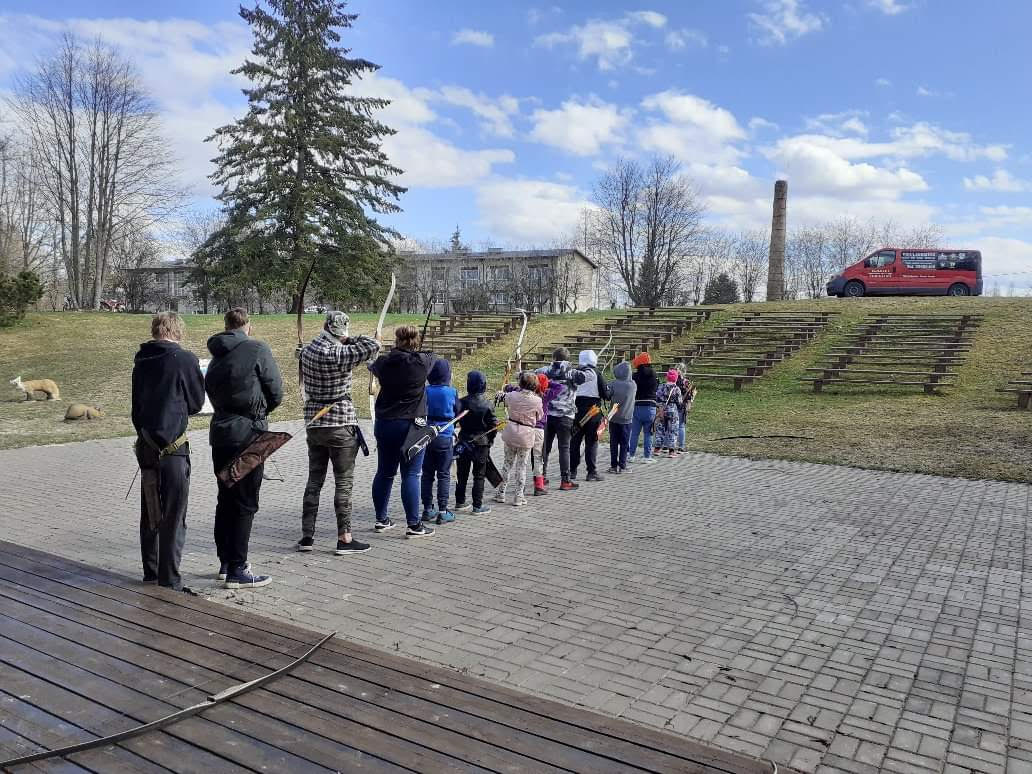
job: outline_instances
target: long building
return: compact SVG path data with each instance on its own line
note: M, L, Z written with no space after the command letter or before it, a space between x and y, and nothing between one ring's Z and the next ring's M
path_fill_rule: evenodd
M432 299L435 310L440 313L471 311L508 311L518 307L537 312L564 312L583 311L598 306L599 265L576 249L570 249L516 250L490 249L481 253L464 250L436 253L401 252L400 257L403 265L399 275L399 296L402 307L411 312L425 310Z

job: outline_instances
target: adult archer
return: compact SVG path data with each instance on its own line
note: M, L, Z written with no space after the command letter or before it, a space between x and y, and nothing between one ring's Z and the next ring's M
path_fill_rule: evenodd
M369 336L349 336L349 316L341 311L331 311L326 314L322 332L300 351L299 374L302 393L305 397L304 412L307 429L309 472L302 505L302 536L296 547L303 552L312 551L321 492L330 464L333 469L335 487L334 507L337 523L336 555L366 552L371 547L353 538L351 527L353 476L358 450L366 447L358 422L357 410L353 398L353 369L376 356L382 346L377 339ZM317 415L328 408L322 416Z
M421 351L423 340L418 329L408 324L395 328L395 345L388 354L379 356L370 366L371 378L379 381L380 387L371 403L377 449L377 470L371 487L376 518L375 531L384 532L395 526L388 513L390 496L396 474L401 471L401 495L407 523L406 537L421 537L433 535L434 529L420 520L420 477L425 449L413 455L406 455L406 443L413 426L425 427L427 422L426 382L436 359L433 353ZM387 308L386 304L381 317L380 328ZM427 324L432 310L432 305L428 311Z

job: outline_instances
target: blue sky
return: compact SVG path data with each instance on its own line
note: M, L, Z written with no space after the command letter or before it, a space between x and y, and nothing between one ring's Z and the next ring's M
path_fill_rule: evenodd
M1032 23L1032 3L1016 0L975 3L949 0L723 0L545 3L354 0L349 8L361 17L344 39L354 52L383 66L360 90L394 99L383 118L399 132L387 145L410 190L393 225L414 238L444 240L457 223L470 242L506 245L544 244L565 237L574 229L598 172L619 155L675 154L707 202L710 222L741 229L767 225L774 177L790 180L789 222L800 226L848 214L913 224L938 221L956 246L982 248L990 271L1032 271L1032 102L1027 31ZM107 38L135 58L164 115L166 132L202 207L206 205L209 148L200 141L211 129L241 113L240 83L227 74L250 48L249 33L231 2L90 2L0 0L0 92L66 29Z

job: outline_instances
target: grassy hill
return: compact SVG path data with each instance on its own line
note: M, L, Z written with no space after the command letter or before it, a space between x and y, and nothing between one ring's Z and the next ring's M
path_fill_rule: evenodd
M1017 410L1014 396L995 393L995 388L1032 365L1032 299L979 298L826 300L749 305L753 309L835 309L842 314L814 343L741 392L704 382L688 427L690 448L724 454L846 464L872 468L1032 482L1032 412ZM127 411L132 354L149 333L149 317L91 313L31 314L22 325L0 332L0 449L132 434ZM798 377L865 314L873 311L918 312L977 312L986 315L967 362L960 368L956 386L929 397L911 388L830 389L815 395ZM269 342L285 373L287 400L274 419L298 418L300 411L293 347L296 343L296 317L273 315L254 318L255 335ZM537 318L529 326L524 349L551 342L564 332L582 328L605 316L604 311ZM456 365L455 385L462 387L467 369L484 369L493 388L499 383L514 336L486 348ZM55 379L62 389L62 402L23 402L7 381L15 376ZM205 357L205 338L221 328L220 317L188 316L186 347ZM107 415L101 422L63 423L63 412L71 401L98 405ZM352 330L369 333L375 325L375 314L353 316ZM741 435L798 435L805 439L713 439ZM727 308L690 339L741 310L741 305ZM321 319L312 315L305 319L306 339L318 332ZM366 393L365 373L356 372L356 396ZM387 324L420 323L417 317L392 316ZM206 427L207 418L194 418L191 428Z

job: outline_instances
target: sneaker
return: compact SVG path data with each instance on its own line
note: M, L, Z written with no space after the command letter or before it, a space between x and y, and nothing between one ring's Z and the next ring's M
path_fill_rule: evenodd
M455 513L469 513L473 511L473 505L469 504L462 503L462 504L457 503L454 509L453 509Z
M644 457L640 462L640 464L654 464L655 460L653 457Z
M314 548L314 539L311 537L303 537L296 545L296 550L300 552L311 552ZM226 568L225 564L222 568Z
M604 480L597 472L588 473L585 480L589 482L600 482Z
M225 582L225 588L229 589L256 588L265 586L271 583L271 577L262 575L256 575L251 571L249 566L245 565L245 567L234 573L229 573Z
M366 552L370 550L371 546L354 539L348 543L338 539L335 551L336 555L341 556Z
M515 507L519 507L527 505L527 499L523 496L518 497L512 504Z
M421 523L415 526L409 525L406 532L406 537L410 538L413 537L425 537L432 536L435 531L433 528L425 524Z
M611 467L607 469L607 473L610 474L617 474L620 472L619 468L615 467L616 466L611 466Z
M578 484L572 481L563 481L560 485L559 489L562 491L571 491L575 490L579 488Z
M626 467L621 467L618 472L622 474L622 473L626 473L630 470L629 468L625 466Z
M486 505L482 505L477 507L472 508L471 513L475 515L486 515L491 513L491 508Z
M377 520L374 526L374 530L379 533L391 529L395 526L394 522L389 518L383 521Z
M220 568L217 576L219 581L225 581L227 578L229 569L229 565L226 563L220 563ZM250 569L250 563L245 564L245 569Z
M438 516L438 511L435 509L424 508L422 515L422 522L430 522L435 520Z
M444 511L439 511L436 520L437 525L453 523L455 520L455 515L450 511L446 510Z
M627 460L627 464L628 466L633 464L637 461L635 457L633 456L628 456Z
M572 481L576 481L577 479L577 471L575 470L571 470L569 480Z
M494 502L504 504L505 500L504 495L504 491L499 490L494 493L493 498L492 498Z

